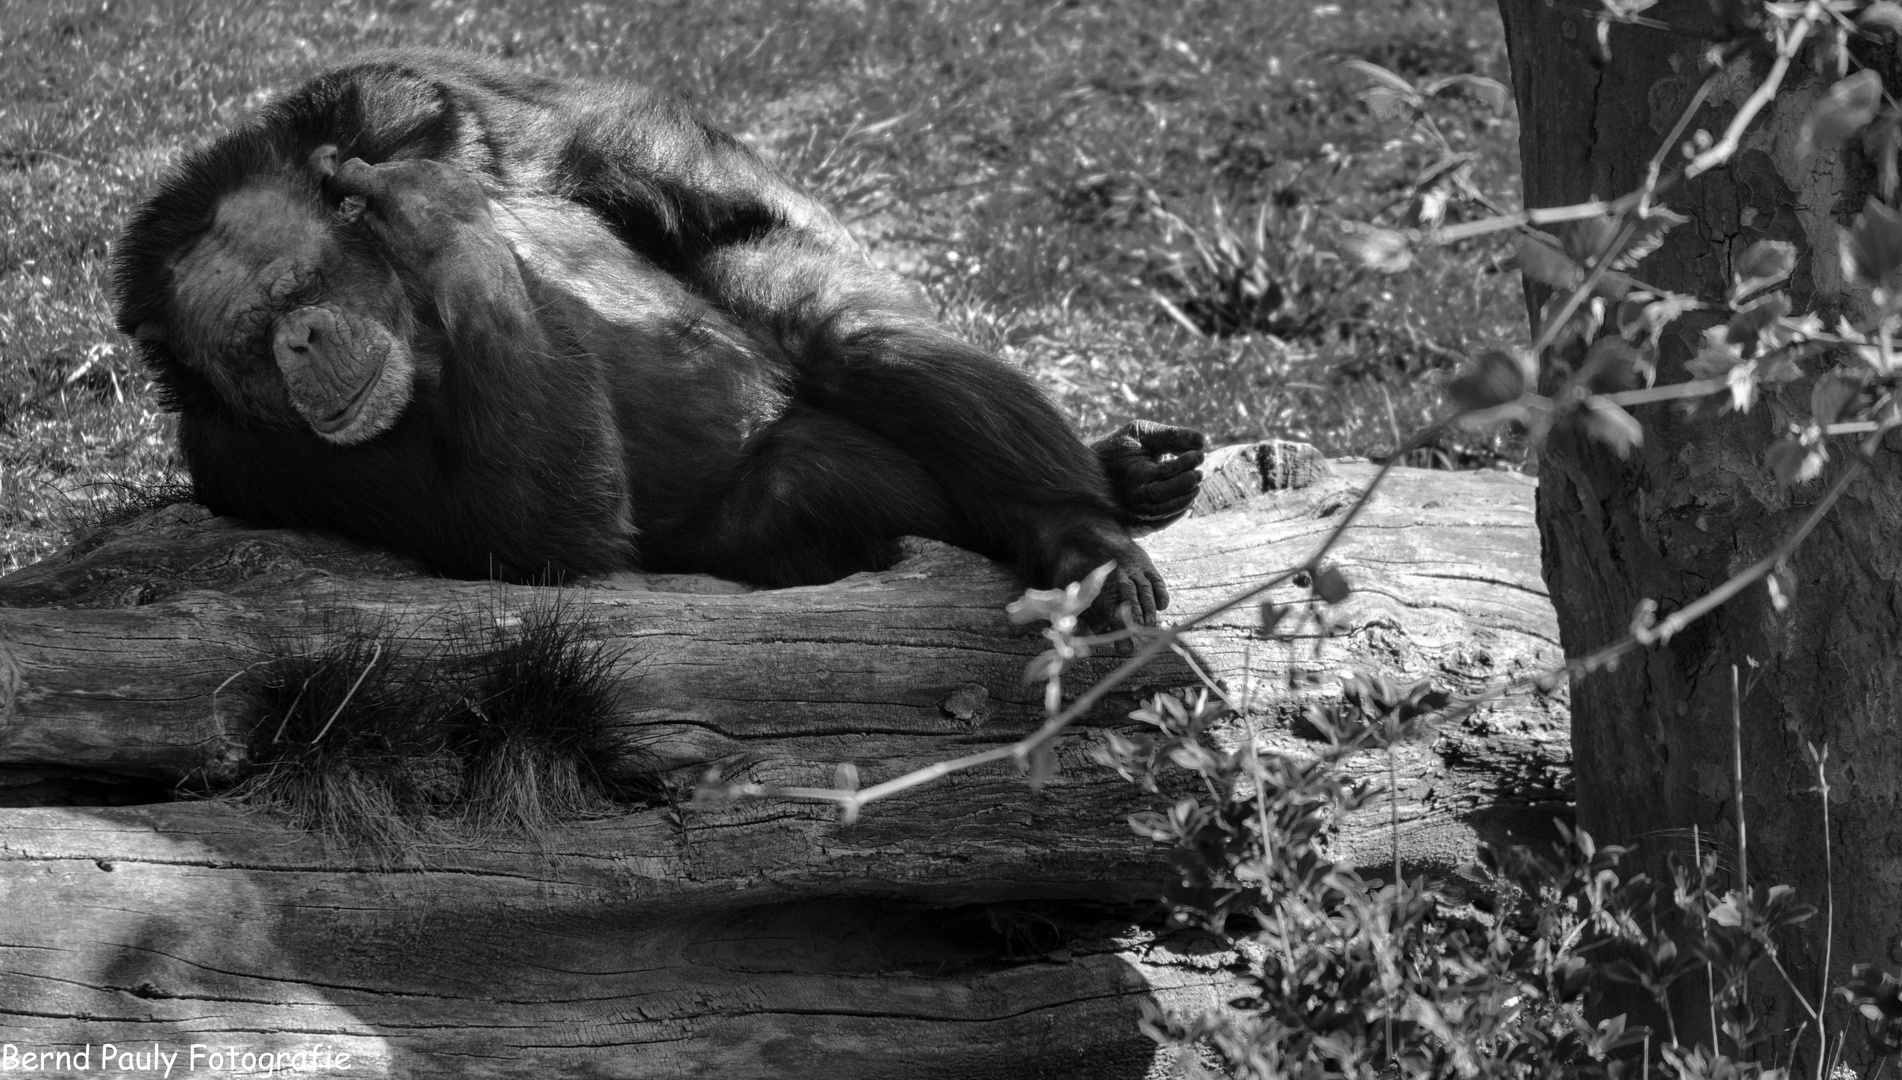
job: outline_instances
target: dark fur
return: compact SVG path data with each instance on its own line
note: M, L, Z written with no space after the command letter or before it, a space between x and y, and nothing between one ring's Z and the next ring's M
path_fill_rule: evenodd
M416 324L402 330L418 360L412 399L393 427L356 446L325 443L266 393L235 394L208 375L271 377L270 310L221 350L188 351L174 336L140 342L179 424L182 448L202 502L260 523L322 528L422 557L446 574L534 579L627 566L708 572L771 586L819 582L890 563L899 535L934 536L1015 563L1033 585L1062 584L1113 558L1120 565L1105 601L1161 606L1167 595L1125 522L1163 514L1130 510L1131 475L1109 482L1103 463L1167 480L1166 509L1179 514L1196 478L1182 467L1156 472L1161 453L1091 451L1026 375L954 337L931 318L914 286L873 267L833 217L736 142L662 95L629 86L582 88L522 74L479 58L440 52L384 53L311 79L232 132L185 157L127 227L115 264L121 330L175 326L182 289L173 265L208 228L222 198L261 182L308 195L319 214L338 200L307 164L320 145L373 165L421 158L447 163L476 178L498 212L534 201L560 221L546 241L553 248L605 259L639 282L652 318L607 323L579 300L575 282L522 265L455 266L433 281L397 265ZM390 273L388 252L354 233L328 266L332 278ZM475 296L482 311L447 318L454 298ZM1196 436L1170 441L1169 453L1200 449Z

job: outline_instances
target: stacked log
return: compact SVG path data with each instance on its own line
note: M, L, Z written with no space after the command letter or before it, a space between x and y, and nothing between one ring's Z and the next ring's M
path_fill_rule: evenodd
M1214 681L1248 709L1224 735L1302 753L1305 706L1339 696L1338 674L1357 668L1464 691L1556 664L1560 647L1541 577L1529 479L1506 473L1448 473L1398 469L1333 556L1355 588L1327 631L1266 634L1254 606L1214 617L1109 697L1057 747L1058 775L1034 792L1010 765L956 774L868 807L854 824L826 804L759 799L714 806L679 798L570 821L535 837L467 833L392 858L217 794L247 773L257 715L246 673L369 625L423 653L554 603L612 649L621 727L662 790L686 794L703 774L776 785L829 785L843 761L867 784L1025 736L1042 719L1042 690L1022 678L1044 639L1002 614L1022 586L981 557L920 542L896 568L817 587L760 592L709 578L624 574L559 590L435 579L399 559L310 534L250 529L185 503L145 514L0 581L0 1043L99 1071L104 1053L176 1053L176 1067L263 1073L323 1059L313 1071L382 1076L1143 1076L1156 1062L1135 1021L1143 998L1193 1011L1227 998L1236 956L1144 916L1167 874L1165 853L1130 831L1126 818L1156 801L1091 760L1094 731L1118 728L1146 697ZM1442 873L1468 859L1475 841L1542 836L1564 804L1570 751L1563 705L1524 694L1501 699L1400 754L1400 841L1409 872ZM1223 450L1195 515L1145 540L1184 614L1305 560L1374 471L1280 443ZM1339 827L1335 848L1346 861L1385 864L1391 839L1386 802ZM1067 685L1078 690L1117 661L1091 658ZM1299 602L1307 590L1290 583L1270 599Z

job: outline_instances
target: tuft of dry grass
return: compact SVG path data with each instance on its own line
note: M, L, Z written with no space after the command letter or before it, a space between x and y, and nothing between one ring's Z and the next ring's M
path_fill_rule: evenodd
M108 497L113 482L152 483L176 466L169 424L127 345L110 328L104 273L119 225L177 151L224 128L268 94L361 49L443 44L497 54L547 74L644 80L675 90L821 193L881 262L921 280L950 323L1036 374L1089 430L1141 416L1204 427L1221 440L1271 435L1311 440L1333 454L1377 451L1439 408L1442 372L1475 344L1523 336L1521 292L1488 245L1438 253L1403 280L1327 274L1334 220L1392 218L1397 194L1431 159L1430 149L1368 113L1334 63L1362 56L1413 78L1466 71L1505 77L1498 17L1486 0L1338 3L1197 0L1172 7L1118 0L1027 6L1008 0L735 0L663 5L337 0L0 1L0 573L48 553L77 505ZM1246 255L1242 270L1311 278L1284 310L1236 327L1185 327L1156 297L1181 309L1233 304L1224 275L1170 282L1171 267L1250 229L1267 206L1275 247ZM1457 148L1475 153L1478 184L1505 205L1517 204L1516 123L1456 104L1445 126ZM1511 448L1476 444L1452 450L1485 460ZM1318 321L1324 334L1285 332Z
M220 797L276 812L324 838L357 845L388 864L399 864L485 836L516 835L540 841L562 820L621 812L628 805L664 800L666 794L641 752L616 724L624 653L607 647L586 619L575 614L553 590L524 610L475 613L449 634L447 645L400 639L379 626L340 627L320 644L284 648L280 657L243 674L231 691L255 717L247 745L248 774Z

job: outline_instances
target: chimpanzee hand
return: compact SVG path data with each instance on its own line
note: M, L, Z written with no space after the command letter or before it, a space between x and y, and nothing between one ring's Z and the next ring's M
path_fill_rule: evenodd
M1100 523L1078 522L1066 529L1051 572L1056 586L1084 578L1106 561L1117 564L1085 617L1095 630L1121 630L1124 611L1141 625L1157 625L1159 611L1169 606L1168 586L1143 549L1117 524L1106 521Z
M488 196L472 176L455 166L429 159L406 159L372 166L358 157L335 165L336 149L326 146L312 155L312 169L324 178L325 189L335 195L363 200L360 217L381 246L399 265L421 270L472 241L501 243L490 212Z
M1197 467L1204 461L1205 437L1201 431L1146 421L1133 421L1091 444L1122 508L1122 520L1126 525L1151 530L1161 528L1180 518L1193 505L1202 477Z

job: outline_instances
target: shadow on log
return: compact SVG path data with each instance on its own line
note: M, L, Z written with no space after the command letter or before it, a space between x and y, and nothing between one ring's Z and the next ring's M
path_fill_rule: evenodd
M535 840L485 836L420 852L401 865L224 800L159 801L176 785L213 791L245 775L256 713L246 673L369 624L424 653L546 603L555 590L433 579L392 558L301 533L251 530L178 504L91 538L0 581L0 761L1 1029L34 1051L129 1046L350 1053L350 1076L1144 1076L1155 1062L1135 1023L1142 997L1197 1010L1227 999L1234 956L1131 918L1166 876L1163 854L1131 832L1125 818L1154 801L1090 760L1091 727L1118 726L1144 696L1197 684L1188 660L1169 657L1126 685L1058 748L1059 774L1037 793L1008 767L955 775L871 807L849 828L825 805L760 800L713 808L672 803L566 824ZM1038 722L1041 692L1021 678L1044 641L1001 613L1021 588L993 563L945 547L919 544L899 567L821 587L759 592L706 578L627 575L560 590L562 608L615 648L623 703L615 719L668 789L685 792L710 767L729 779L825 786L848 760L866 783L1022 737ZM1354 590L1331 633L1265 638L1255 609L1232 612L1187 635L1187 657L1249 706L1265 748L1299 753L1302 708L1340 693L1336 674L1353 667L1465 691L1552 664L1560 658L1531 519L1532 481L1508 474L1398 471L1337 552ZM1509 697L1401 754L1401 847L1410 871L1442 874L1468 858L1475 840L1544 836L1565 802L1570 749L1562 707ZM1196 515L1144 541L1172 585L1175 614L1196 611L1307 557L1374 470L1283 443L1220 451ZM1386 801L1340 827L1335 846L1347 862L1386 863ZM1073 686L1114 666L1094 659Z

